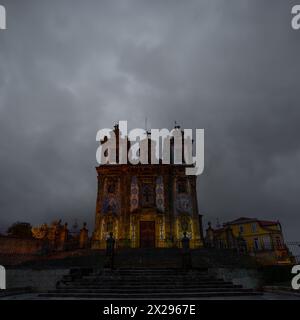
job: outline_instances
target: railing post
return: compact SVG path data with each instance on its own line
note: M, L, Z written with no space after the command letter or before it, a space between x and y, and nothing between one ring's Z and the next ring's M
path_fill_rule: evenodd
M0 265L0 288L1 290L5 290L6 288L6 271L4 266Z

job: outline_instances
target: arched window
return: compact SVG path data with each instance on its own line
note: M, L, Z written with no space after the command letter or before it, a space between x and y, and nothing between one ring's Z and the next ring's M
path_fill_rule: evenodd
M142 202L142 206L145 207L151 207L155 206L155 195L154 188L153 184L148 183L144 183L142 186L141 194Z
M177 183L177 192L180 193L187 193L187 181L184 179L179 179Z

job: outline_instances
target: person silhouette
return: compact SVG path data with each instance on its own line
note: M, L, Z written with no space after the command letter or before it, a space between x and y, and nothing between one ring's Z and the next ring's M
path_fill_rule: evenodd
M109 269L113 269L114 267L114 257L115 243L115 239L113 237L113 233L111 232L110 231L109 236L106 240L106 250L107 262L107 266L111 268Z
M188 236L187 235L186 231L183 232L183 237L181 241L182 245L182 268L185 270L187 270L191 268L191 261L190 244L190 240Z

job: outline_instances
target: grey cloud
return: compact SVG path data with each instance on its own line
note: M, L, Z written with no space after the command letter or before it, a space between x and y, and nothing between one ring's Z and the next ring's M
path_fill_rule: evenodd
M176 119L184 128L206 128L205 172L198 179L199 206L207 221L224 221L242 216L249 216L281 220L288 238L297 240L300 221L298 195L300 176L298 167L300 146L298 128L300 117L298 101L300 67L298 62L300 33L291 30L290 23L292 1L184 1L67 1L1 0L8 12L8 30L0 33L0 222L3 227L19 219L39 224L58 217L71 222L75 218L93 225L96 190L95 156L96 148L95 136L98 129L111 126L117 120L128 120L131 127L144 126L145 115L153 128L171 127Z

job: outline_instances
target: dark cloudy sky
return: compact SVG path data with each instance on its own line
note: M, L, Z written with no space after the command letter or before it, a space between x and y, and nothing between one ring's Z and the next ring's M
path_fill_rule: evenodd
M2 229L16 220L27 221L37 224L60 218L71 223L76 219L81 222L86 220L92 229L96 197L96 133L98 129L111 126L116 120L128 120L131 128L144 126L145 116L152 128L172 128L175 119L185 128L205 128L205 170L198 180L199 207L206 221L219 222L244 216L281 220L288 240L300 240L300 129L300 31L291 30L291 6L298 1L280 0L200 0L196 1L156 0L87 0L83 1L53 0L0 0L7 10L7 31L0 31L0 225Z

